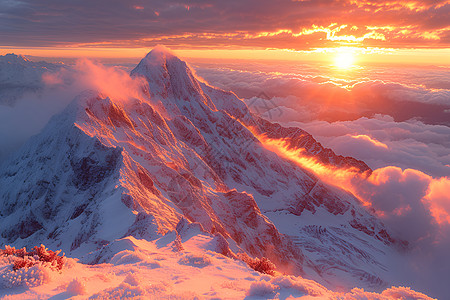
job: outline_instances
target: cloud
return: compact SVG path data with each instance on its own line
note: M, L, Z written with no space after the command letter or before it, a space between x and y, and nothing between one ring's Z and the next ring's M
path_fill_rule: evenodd
M450 217L449 219L450 212L450 197L449 193L450 189L450 178L447 177L434 180L430 183L427 194L425 199L431 206L431 210L432 214L435 218L440 224L446 223L450 223Z
M382 147L380 148L388 149L388 146L385 144L367 135L361 134L363 135L359 134L361 135L355 135L351 136L352 138L361 140L369 143L377 147Z
M136 98L145 96L142 91L143 79L139 78L131 78L127 72L118 67L111 67L103 65L87 59L79 59L76 63L70 70L62 70L58 72L48 73L43 74L43 81L48 87L66 90L71 90L77 92L89 89L98 91L106 96L122 99Z
M354 78L362 77L362 79L347 79L343 75L341 79L324 67L316 69L307 65L311 70L292 69L282 65L277 65L270 68L266 66L261 67L267 69L246 71L239 68L233 69L234 65L229 68L216 69L199 67L197 72L210 83L225 89L234 91L238 96L245 98L255 97L262 91L269 96L275 105L290 108L295 111L299 111L307 109L310 113L307 119L300 119L293 114L285 115L279 120L274 117L273 121L309 121L316 119L331 121L353 120L363 116L370 117L376 114L392 115L396 121L404 121L414 118L433 124L446 124L450 126L448 110L450 106L450 89L439 89L419 85L422 81L417 78L411 79L406 69L396 74L380 67L375 73L372 69L356 74ZM438 70L431 70L428 74L423 71L419 73L428 82L434 82L434 87L438 84L445 86L449 84L448 80L437 76ZM448 71L440 70L441 75L448 74Z
M187 45L191 47L220 46L241 46L304 49L339 45L343 42L355 42L367 46L392 47L449 47L448 1L359 1L347 0L293 1L285 0L276 2L267 0L227 1L210 2L205 0L193 1L134 0L128 1L111 0L71 2L63 2L55 0L35 1L23 0L21 1L3 1L0 5L1 16L0 21L0 33L3 45L28 47L33 46L85 46L110 47L147 47L162 43L172 46Z
M450 224L450 194L444 192L450 183L450 177L434 178L420 171L412 169L403 170L399 167L391 166L375 169L370 175L357 173L358 171L351 168L340 168L327 166L308 156L303 156L301 150L288 148L287 141L268 138L260 134L259 139L265 147L281 156L293 161L316 174L324 181L342 188L354 194L366 205L374 209L387 226L397 232L397 236L407 241L414 242L432 236L436 238L436 227L440 224Z
M257 137L266 148L284 157L311 171L324 181L344 189L355 195L368 209L372 210L387 227L394 238L409 242L409 251L402 254L403 265L397 261L391 263L400 265L397 267L393 267L389 270L393 275L393 282L400 284L406 284L442 295L448 294L448 287L442 282L442 278L448 278L450 264L447 259L450 242L450 196L448 192L450 187L450 177L435 178L417 170L407 169L391 166L375 169L369 176L359 174L357 170L336 168L324 165L310 157L303 156L301 151L290 149L285 140L273 140L262 135Z
M433 197L429 197L427 202L424 198L428 195L429 188L434 181L432 177L416 170L410 169L401 170L401 168L389 166L384 168L376 169L368 179L366 184L362 184L358 191L360 197L364 197L379 214L388 227L397 230L401 238L413 242L428 236L433 228L440 220L433 218L431 211L434 199ZM443 214L449 215L450 211L443 211ZM448 180L445 177L438 180ZM446 200L450 202L450 196Z
M441 69L419 70L414 76L406 73L413 71L379 67L357 75L363 80L336 78L327 70L318 71L309 65L292 66L246 64L247 72L235 64L215 70L197 67L198 73L209 82L242 95L252 111L287 126L297 126L309 132L326 147L333 149L337 154L354 157L364 161L375 171L368 177L357 174L354 170L331 168L286 147L286 140L269 140L263 136L258 137L267 148L315 173L324 181L343 188L357 196L368 208L372 208L393 234L398 238L409 241L409 251L391 263L399 266L392 268L393 283L410 285L434 295L446 295L449 291L440 279L449 277L450 264L447 258L450 244L450 128L445 110L449 103L448 79L441 78L449 71ZM267 101L265 96L257 96L262 92L269 96ZM440 113L433 113L438 108Z
M399 282L406 279L416 288L429 291L431 296L448 295L449 289L442 279L450 277L450 264L447 258L450 245L450 196L448 192L450 187L450 177L435 178L416 170L410 169L402 170L396 167L387 167L375 170L369 179L369 183L362 186L366 197L369 192L372 207L376 208L381 214L380 218L390 229L396 231L399 237L410 242L410 252L404 254L407 260L406 264L397 270L392 271L402 275L395 279Z
M293 126L298 126L310 133L325 146L331 148L340 155L352 156L366 162L371 168L379 168L389 166L397 166L404 169L413 168L436 177L450 176L450 154L448 150L450 146L450 128L446 126L425 124L419 121L395 122L392 117L384 115L377 115L372 118L363 117L353 121L331 122L319 121L296 123L289 123ZM388 148L380 147L364 139L354 139L359 135L365 135L378 142L385 144Z
M378 115L374 118L361 118L354 121L336 122L332 123L321 121L298 124L301 128L309 132L326 146L332 148L336 153L361 159L375 170L366 181L360 182L350 179L341 185L347 184L348 190L357 195L372 207L376 209L381 218L389 228L395 229L402 238L411 241L418 241L423 239L431 243L437 239L441 233L441 227L449 222L450 208L450 166L449 168L450 157L448 141L450 141L450 128L445 126L424 124L418 121L410 122L395 122L391 117Z
M29 137L38 133L45 125L52 116L60 112L83 90L95 90L107 96L113 97L119 100L126 100L130 98L146 98L141 87L142 79L138 78L131 78L128 73L117 67L109 67L86 59L77 61L72 67L64 68L58 71L44 73L42 76L42 89L37 93L28 93L23 97L12 107L0 105L0 117L2 125L0 128L0 163L21 146Z
M231 90L244 99L251 110L271 121L278 122L286 126L300 127L310 133L326 147L333 149L338 154L364 160L372 169L395 166L405 169L415 169L435 177L450 176L450 130L449 115L446 111L450 105L450 90L444 88L436 89L436 86L444 87L450 84L444 77L448 75L448 70L440 68L422 69L414 69L418 75L412 75L409 68L400 69L379 67L361 71L353 76L362 80L339 77L325 67L316 67L312 64L291 65L251 63L246 66L247 71L242 69L238 63L230 63L225 67L212 69L209 65L197 64L197 72L210 83L226 90ZM255 101L262 91L270 100L259 98Z

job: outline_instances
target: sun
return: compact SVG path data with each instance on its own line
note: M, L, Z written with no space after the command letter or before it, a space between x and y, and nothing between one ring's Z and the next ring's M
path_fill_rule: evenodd
M336 53L334 60L334 62L335 66L341 69L348 69L352 67L354 65L355 61L355 57L354 52L350 49L344 48L340 48Z

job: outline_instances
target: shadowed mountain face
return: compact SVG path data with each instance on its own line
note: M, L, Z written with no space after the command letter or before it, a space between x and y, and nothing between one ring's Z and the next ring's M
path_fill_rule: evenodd
M291 148L307 153L327 165L356 168L361 172L371 171L366 164L353 158L338 156L329 149L324 149L310 134L295 128L285 128L252 115L245 104L232 93L217 89L199 81L185 63L164 49L158 48L148 54L130 74L134 77L142 77L144 81L142 97L129 99L110 98L96 92L85 92L75 99L61 114L54 117L40 134L32 138L0 168L0 195L2 209L0 213L1 243L28 246L44 243L48 246L62 249L71 255L81 257L118 239L127 236L152 240L180 227L180 220L201 223L202 230L226 239L232 252L243 251L252 256L267 256L282 270L312 278L332 286L352 287L356 285L377 289L387 285L387 259L397 242L379 220L364 209L359 201L350 194L322 182L314 175L263 147L254 132L273 138L289 139Z

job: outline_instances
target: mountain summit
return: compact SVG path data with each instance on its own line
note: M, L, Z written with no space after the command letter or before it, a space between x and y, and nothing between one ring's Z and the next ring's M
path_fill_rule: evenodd
M32 138L0 168L0 194L2 209L0 213L1 243L28 247L42 243L52 248L60 248L68 254L90 263L109 261L106 249L116 240L126 237L151 241L175 232L180 239L189 239L189 228L195 228L214 238L218 252L234 258L239 252L254 257L267 257L283 272L303 275L333 287L353 287L357 281L359 286L378 289L388 285L386 259L389 253L395 252L397 241L388 233L388 229L351 194L323 182L310 172L266 149L258 138L262 134L291 141L289 146L329 165L354 167L363 173L372 171L365 163L352 158L339 156L322 146L309 134L299 128L286 128L251 114L247 106L232 93L215 88L199 80L186 63L164 48L158 47L143 58L131 73L132 77L142 79L142 97L125 99L108 97L94 91L87 91L76 98L63 112L52 119L40 134Z

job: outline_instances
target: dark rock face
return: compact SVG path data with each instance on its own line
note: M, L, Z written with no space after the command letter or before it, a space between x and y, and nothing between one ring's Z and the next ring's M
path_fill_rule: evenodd
M32 213L30 212L26 218L18 223L17 225L10 229L2 232L2 237L6 239L19 237L19 238L23 239L27 238L43 228L42 224L38 222L36 216Z
M110 148L104 147L97 139L94 146L95 150L85 157L79 158L71 157L70 162L73 172L73 177L72 181L76 188L82 190L86 190L92 185L100 182L111 175L117 167L120 161L121 153L121 149ZM100 157L96 154L99 152L106 152L105 156Z

